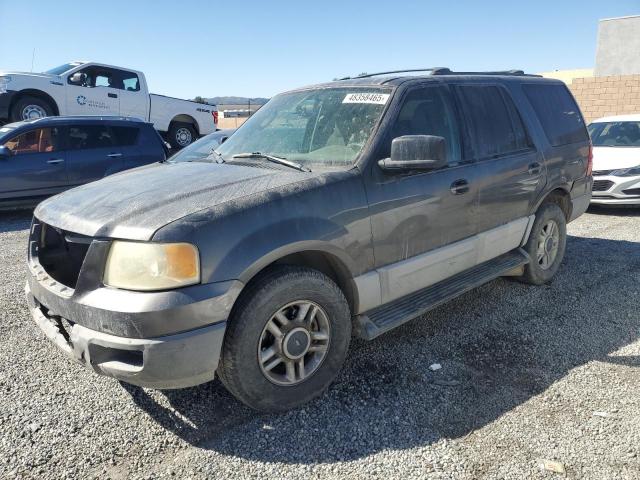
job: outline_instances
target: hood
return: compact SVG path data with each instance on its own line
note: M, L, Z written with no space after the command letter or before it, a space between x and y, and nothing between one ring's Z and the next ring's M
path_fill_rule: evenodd
M106 237L136 240L150 240L156 230L178 219L195 212L267 190L314 177L313 173L249 166L197 162L189 163L153 164L111 176L101 180L75 188L51 198L39 204L34 213L37 218L48 224L71 232L94 237Z
M15 76L43 78L57 78L58 76L50 74L44 73L26 72L0 71L0 76Z
M640 147L593 147L593 171L599 171L633 167L640 165Z

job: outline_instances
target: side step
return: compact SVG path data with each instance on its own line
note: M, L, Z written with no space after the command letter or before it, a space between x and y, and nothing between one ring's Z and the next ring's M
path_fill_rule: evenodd
M439 283L418 291L369 311L356 317L358 334L360 338L370 340L421 315L445 302L498 277L511 273L516 268L523 266L529 262L529 256L524 250L518 249L476 266Z

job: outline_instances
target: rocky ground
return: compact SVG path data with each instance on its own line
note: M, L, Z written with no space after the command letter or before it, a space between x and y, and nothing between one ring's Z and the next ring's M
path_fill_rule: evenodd
M0 214L0 374L0 478L320 478L556 478L640 478L640 210L592 210L570 225L566 261L552 284L536 288L500 278L372 342L354 341L344 370L329 392L304 408L281 415L257 414L235 401L217 381L187 390L162 392L131 387L94 374L71 362L44 338L30 318L23 296L28 213ZM443 365L438 371L428 369L434 362Z

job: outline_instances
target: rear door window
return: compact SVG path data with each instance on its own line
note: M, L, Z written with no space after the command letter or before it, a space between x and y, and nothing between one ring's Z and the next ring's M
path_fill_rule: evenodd
M535 111L546 135L551 145L558 146L587 141L588 136L580 110L565 85L555 85L551 84L541 85L528 84L523 86L524 92Z
M36 153L45 153L57 151L59 148L59 136L57 128L40 128L23 133L7 141L4 145L11 151L13 155Z
M115 141L117 146L132 146L136 144L139 132L139 128L135 127L129 127L115 126L110 128L114 135Z
M76 126L70 126L68 132L68 145L71 150L93 149L100 148L109 148L116 144L113 134L107 125L78 125Z
M481 159L491 158L528 149L532 146L517 109L510 98L500 87L493 85L462 85L457 87L471 136L471 141L476 158Z

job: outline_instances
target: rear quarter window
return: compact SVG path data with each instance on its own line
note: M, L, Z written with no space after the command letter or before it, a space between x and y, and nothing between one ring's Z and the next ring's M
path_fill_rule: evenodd
M110 128L113 132L115 137L115 141L118 146L132 146L136 144L139 132L139 128L135 127L130 127L114 126Z
M535 112L551 145L558 146L587 141L588 135L580 110L565 85L523 85L523 90Z

